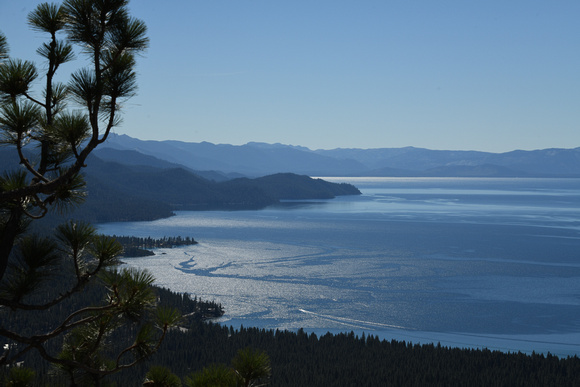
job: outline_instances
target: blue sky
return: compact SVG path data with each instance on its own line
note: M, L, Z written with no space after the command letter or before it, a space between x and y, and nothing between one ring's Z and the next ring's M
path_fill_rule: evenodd
M133 15L148 23L151 47L139 61L139 94L125 104L124 123L115 131L142 139L241 144L251 141L300 145L313 149L398 147L413 146L434 149L458 149L503 152L516 149L573 148L580 144L580 1L493 0L483 1L421 0L413 1L271 0L189 1L132 0L130 5ZM44 37L26 28L26 16L40 1L25 0L13 1L1 0L0 5L0 28L7 37L13 57L38 60L34 53ZM83 64L80 56L73 66Z

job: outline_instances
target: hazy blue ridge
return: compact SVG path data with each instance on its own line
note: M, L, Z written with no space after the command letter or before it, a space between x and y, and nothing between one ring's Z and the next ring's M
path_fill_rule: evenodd
M113 148L105 147L103 148L99 148L94 151L94 154L103 160L117 162L124 165L143 166L149 166L157 168L162 168L166 169L171 168L182 168L190 171L201 177L215 181L223 181L231 179L229 178L240 177L230 173L230 175L216 171L203 171L191 169L181 164L175 163L133 150L121 150Z
M387 177L391 176L430 177L580 177L580 148L568 149L548 149L529 151L516 150L503 153L455 150L433 150L413 147L393 148L312 150L301 146L252 142L244 145L212 144L207 142L195 143L176 141L144 141L124 135L115 135L104 146L121 150L131 150L169 162L178 164L195 171L209 171L230 177L232 172L251 177L257 177L284 172L313 176L370 176Z
M339 160L289 146L282 146L266 147L262 144L238 146L223 144L212 144L207 142L195 143L189 143L177 141L141 141L124 135L111 137L104 147L126 150L132 150L174 163L177 163L194 170L211 170L229 173L240 173L248 176L255 177L282 172L289 172L310 175L325 175L339 168L346 173L356 173L367 168L355 160Z

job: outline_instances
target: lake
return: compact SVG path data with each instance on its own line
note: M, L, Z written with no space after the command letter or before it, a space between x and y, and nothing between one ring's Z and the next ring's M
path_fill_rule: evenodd
M562 356L580 354L580 179L375 178L324 178L330 181L353 183L364 194L327 200L290 201L258 211L239 211L177 212L176 216L151 222L107 223L98 226L100 232L112 235L130 235L142 237L189 236L199 241L199 245L168 249L157 249L152 257L124 259L127 265L151 270L160 286L222 303L226 313L220 321L227 325L296 330L300 328L315 333L349 331L371 334L384 338L461 347L483 347L505 351L546 352Z

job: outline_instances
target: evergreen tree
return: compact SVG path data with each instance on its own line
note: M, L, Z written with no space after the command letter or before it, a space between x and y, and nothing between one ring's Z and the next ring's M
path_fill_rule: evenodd
M121 104L136 92L135 56L147 48L146 25L129 15L127 0L65 0L62 5L43 3L28 15L28 22L31 29L47 34L49 40L36 51L44 59L43 91L36 94L34 88L39 72L33 62L9 58L7 38L0 33L0 144L13 152L14 168L3 170L0 179L0 334L8 342L0 358L0 365L14 363L24 354L32 350L70 376L72 385L78 383L99 385L102 378L133 365L156 350L170 326L176 324L180 317L174 310L158 309L151 287L154 278L147 272L113 269L123 248L112 238L98 235L90 224L70 221L50 233L45 229L42 237L30 234L29 224L53 210L62 211L83 201L85 184L81 172L90 153L105 141L112 129L120 123ZM43 331L32 331L16 323L19 314L43 312L49 314L68 302L91 283L98 283L106 289L99 305L85 305L72 312L55 326L46 326ZM79 48L79 54L87 58L86 66L75 71L66 85L55 81L55 75L62 65L75 59L75 46ZM111 343L110 336L121 329L131 341ZM57 293L52 292L55 281L68 288ZM54 341L63 345L59 353L54 351Z
M158 366L152 366L147 373L143 386L150 387L181 387L182 385L181 380L166 367Z
M188 387L236 387L237 383L237 378L234 370L223 364L213 364L208 367L204 367L203 370L186 377L185 381Z
M268 379L271 374L270 358L265 352L253 349L249 347L239 351L232 361L232 365L239 380L241 385L245 387L266 385L261 383Z
M8 46L7 41L5 35L0 32L0 63L7 59L8 57Z

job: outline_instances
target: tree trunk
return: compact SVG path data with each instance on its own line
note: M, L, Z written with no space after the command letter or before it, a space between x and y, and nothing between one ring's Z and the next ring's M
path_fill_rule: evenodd
M10 216L8 220L5 224L0 239L0 281L1 281L5 273L7 266L9 257L15 242L16 238L21 232L21 221L23 214L22 208L16 208L11 210Z

